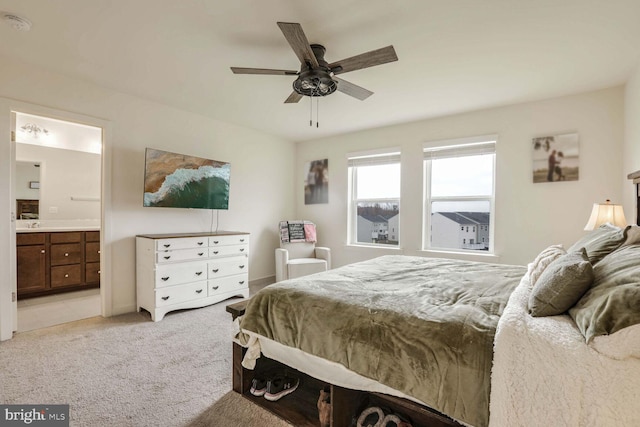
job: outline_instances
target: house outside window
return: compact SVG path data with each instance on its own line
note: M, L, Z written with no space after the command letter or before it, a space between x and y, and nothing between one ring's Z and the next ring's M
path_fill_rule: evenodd
M423 249L428 250L462 251L483 251L493 254L495 158L495 145L497 137L493 135L487 137L469 138L426 144L424 148L424 185L425 191L424 204Z
M400 153L396 150L386 152L353 154L348 157L350 202L348 212L349 212L348 243L357 245L399 246L400 174Z

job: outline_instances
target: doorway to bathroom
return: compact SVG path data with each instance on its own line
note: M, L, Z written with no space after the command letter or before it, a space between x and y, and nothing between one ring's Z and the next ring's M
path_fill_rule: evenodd
M15 201L16 281L16 332L22 332L101 315L102 309L100 286L102 195L102 173L103 131L100 127L17 111L12 111L12 122L15 156L12 188Z

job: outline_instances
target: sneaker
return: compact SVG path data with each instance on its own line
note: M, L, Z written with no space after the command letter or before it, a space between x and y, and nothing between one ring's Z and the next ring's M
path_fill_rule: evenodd
M268 381L266 387L266 391L264 394L264 398L270 401L276 401L285 396L295 391L299 384L299 379L294 377L286 376L278 376Z
M358 418L357 423L357 427L380 427L383 425L382 422L386 416L380 407L369 407L362 411L362 412Z
M267 389L267 383L268 383L265 379L261 378L253 378L250 389L250 393L255 396L259 396L258 397L262 396L266 393Z

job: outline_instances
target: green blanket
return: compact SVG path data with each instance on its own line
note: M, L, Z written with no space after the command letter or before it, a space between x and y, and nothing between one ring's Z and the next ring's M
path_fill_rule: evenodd
M240 327L286 345L341 364L355 372L398 390L453 418L478 427L487 425L494 336L498 320L511 293L526 271L525 267L431 258L400 256L384 256L321 273L271 285L258 292L249 302Z

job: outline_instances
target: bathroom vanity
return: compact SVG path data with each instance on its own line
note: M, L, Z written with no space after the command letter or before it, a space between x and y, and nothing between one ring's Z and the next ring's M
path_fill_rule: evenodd
M18 230L16 234L17 254L17 283L18 299L100 287L100 232L98 228L90 229L57 230L53 228Z

